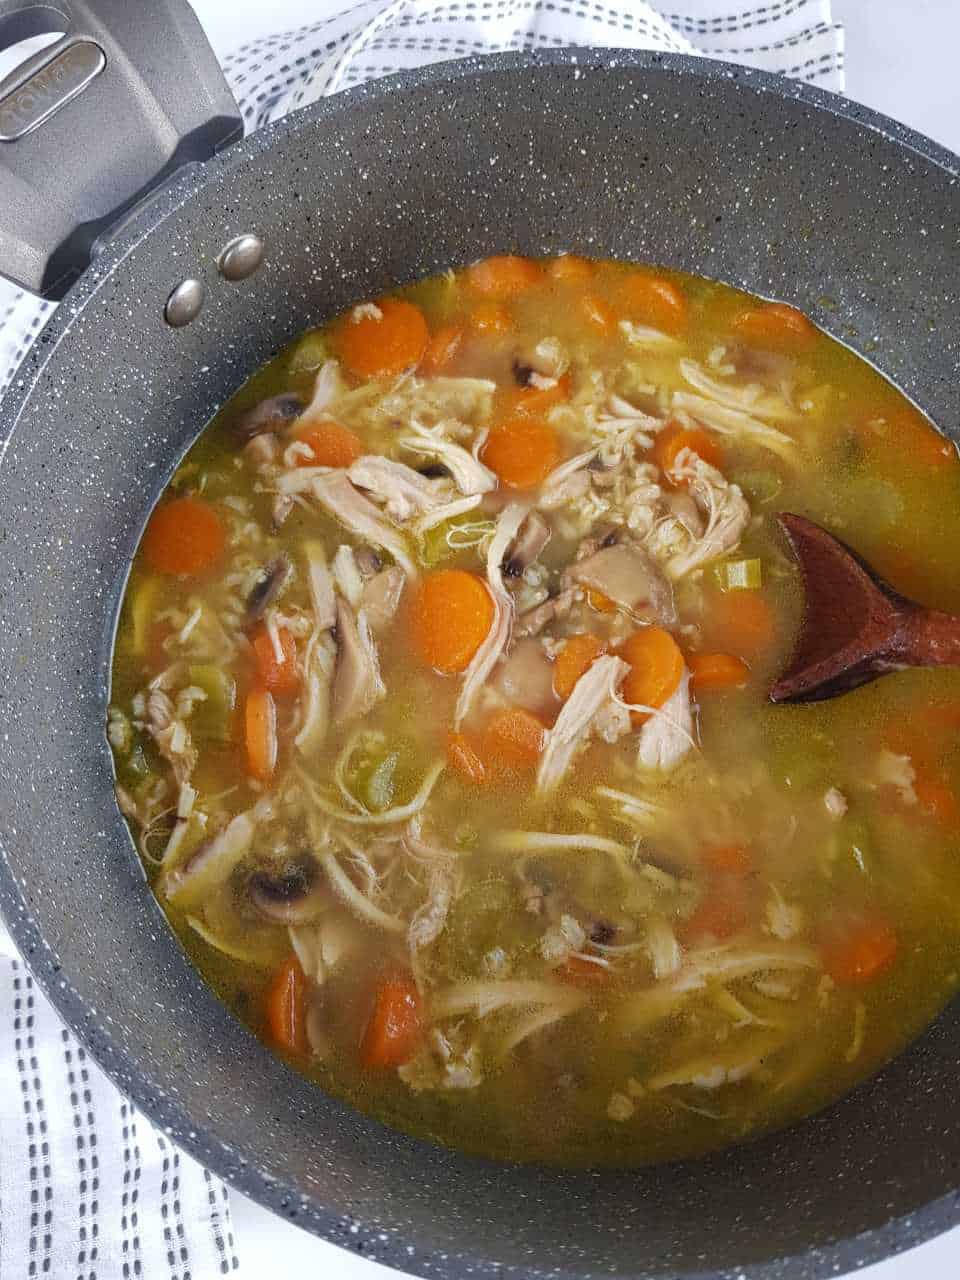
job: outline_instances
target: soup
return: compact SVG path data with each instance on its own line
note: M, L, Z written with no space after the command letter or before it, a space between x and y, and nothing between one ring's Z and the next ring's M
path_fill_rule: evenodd
M831 703L774 708L766 691L789 657L802 609L799 575L775 526L778 511L797 511L839 533L904 592L956 609L960 470L954 448L880 375L793 310L693 276L566 256L546 261L497 257L364 304L293 344L238 392L190 450L152 516L131 571L116 642L109 726L119 795L159 901L195 963L239 1018L324 1089L404 1131L487 1156L573 1165L640 1163L702 1153L804 1116L871 1073L928 1023L956 989L960 924L959 685L955 672L905 671Z

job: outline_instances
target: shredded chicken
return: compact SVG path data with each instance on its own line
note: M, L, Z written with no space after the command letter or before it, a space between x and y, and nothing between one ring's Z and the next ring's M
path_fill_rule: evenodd
M629 668L620 658L608 655L598 658L578 681L552 729L547 731L545 748L538 767L536 787L537 794L542 796L554 790L562 780L581 746L588 740L598 714L609 702L615 701L619 687Z
M383 510L394 521L402 523L419 514L442 506L450 500L451 495L449 482L427 478L404 464L379 455L365 455L352 464L346 474L355 486L367 492L383 505Z
M401 437L398 442L401 447L413 453L432 458L446 467L458 490L465 495L481 495L496 489L497 477L467 450L444 436L444 425L431 429L425 428L415 421L410 424L413 434Z
M337 602L337 620L336 631L337 653L332 692L332 707L334 724L341 726L366 714L374 703L385 696L386 690L381 677L377 652L364 612L355 615L348 602L341 597Z
M468 715L480 690L486 682L497 661L506 650L510 637L513 621L513 602L504 584L502 566L507 549L513 542L527 515L527 508L514 502L502 511L487 553L487 584L494 603L494 617L488 634L466 670L455 710L455 723L458 727Z
M324 508L349 530L374 545L388 552L412 579L417 578L417 569L399 532L385 521L376 507L357 491L343 472L334 472L317 476L311 481L314 495Z
M705 563L731 551L737 546L750 518L750 509L738 486L727 481L720 472L689 449L680 450L673 475L689 484L689 491L706 518L706 526L701 537L690 536L688 548L670 557L665 566L669 578L679 579Z
M685 667L683 674L676 690L667 701L650 716L641 729L638 747L638 763L648 769L668 770L673 768L695 744L693 736L693 723L689 687L689 673Z

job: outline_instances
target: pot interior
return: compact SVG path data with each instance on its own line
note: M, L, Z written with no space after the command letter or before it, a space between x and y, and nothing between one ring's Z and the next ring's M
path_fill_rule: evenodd
M842 1103L790 1130L697 1163L592 1175L493 1165L401 1137L326 1097L277 1060L227 1013L189 965L154 902L113 799L110 761L103 730L113 629L130 558L151 506L197 431L245 377L299 331L391 286L498 251L582 254L665 263L791 302L872 359L948 431L960 420L958 190L949 158L906 132L817 92L694 59L594 53L460 63L348 93L264 131L174 190L100 258L35 347L0 415L6 446L0 471L0 530L8 567L0 589L0 689L6 713L0 744L0 901L21 949L63 1014L147 1115L239 1188L339 1244L422 1275L563 1270L572 1274L821 1276L914 1243L958 1217L960 1020L951 1008L912 1050ZM217 276L215 258L228 239L251 230L265 237L267 262L249 282L229 285ZM205 279L209 297L197 322L178 331L162 323L163 304L173 286L193 273Z

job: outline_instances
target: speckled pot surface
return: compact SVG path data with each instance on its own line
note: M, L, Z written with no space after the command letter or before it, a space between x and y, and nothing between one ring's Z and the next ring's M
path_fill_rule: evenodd
M948 429L960 422L957 317L960 313L960 195L955 158L899 126L809 87L697 59L595 51L490 57L408 74L329 99L250 139L172 189L103 253L38 340L0 410L0 543L5 561L0 590L0 906L38 981L119 1086L181 1145L249 1195L342 1246L423 1276L522 1275L814 1278L846 1270L914 1244L960 1219L960 1018L950 1009L913 1049L839 1105L777 1136L701 1162L645 1170L578 1175L484 1163L402 1137L330 1100L271 1056L223 1008L189 965L155 905L114 802L103 726L112 635L128 564L150 507L199 428L250 372L304 327L397 283L496 251L577 252L662 262L792 301L874 360ZM255 277L241 285L220 281L213 264L223 243L246 230L265 236L268 261ZM209 300L195 324L175 332L161 322L162 301L182 276L204 277Z

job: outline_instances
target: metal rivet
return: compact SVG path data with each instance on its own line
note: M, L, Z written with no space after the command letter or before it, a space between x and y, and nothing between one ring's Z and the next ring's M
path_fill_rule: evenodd
M265 248L263 240L256 235L248 234L237 237L228 243L221 252L218 261L218 270L227 281L236 282L246 279L258 269L263 260Z
M199 314L205 299L205 288L201 281L195 278L187 278L174 288L167 299L164 310L164 318L171 327L178 328L191 323Z

